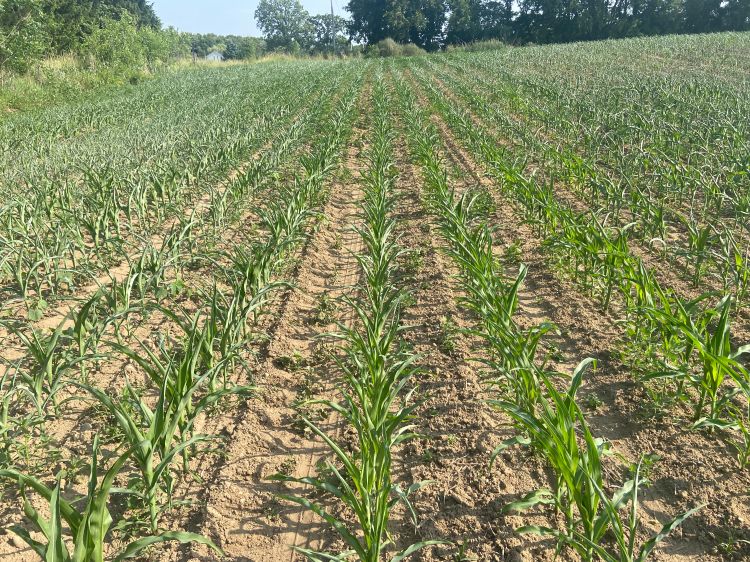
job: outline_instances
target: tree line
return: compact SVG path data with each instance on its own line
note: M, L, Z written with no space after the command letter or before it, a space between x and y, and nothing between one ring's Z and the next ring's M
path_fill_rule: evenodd
M179 33L173 29L162 30L161 23L149 0L0 0L0 69L24 72L41 58L68 53L75 53L88 63L110 66L153 65L193 54L202 57L216 49L227 59L245 59L259 57L267 52L282 51L294 54L342 53L356 42L369 47L389 38L404 45L436 50L446 46L493 40L514 44L566 42L649 35L750 30L750 0L348 0L349 20L330 14L310 15L297 0L260 0L254 17L265 38Z
M260 57L265 53L266 43L262 38L233 35L219 35L211 33L206 34L190 33L181 33L180 35L189 52L201 58L214 51L222 53L226 60L245 60Z
M298 0L261 0L255 14L258 27L264 32L269 48L297 52L307 50L322 50L332 43L333 34L343 42L350 40L372 45L389 38L399 43L416 45L427 50L436 50L449 45L464 44L487 40L497 40L512 44L568 42L651 35L750 30L750 0L348 0L349 20L328 16L309 16Z
M351 16L348 28L352 37L372 44L388 37L402 43L410 42L429 50L434 50L444 45L461 44L493 39L513 44L567 42L650 35L750 30L750 0L350 0L347 8Z
M98 33L111 22L124 21L133 27L144 30L144 42L153 42L153 38L145 35L157 33L161 28L161 23L152 6L145 0L0 0L0 68L23 71L40 58L79 51L94 34Z
M108 69L114 74L121 74L125 70L137 71L143 68L151 68L178 58L187 58L193 53L202 58L213 50L221 52L226 59L246 59L260 57L265 53L266 45L264 39L231 35L181 33L171 28L164 29L151 3L146 0L0 0L0 69L23 73L43 58L66 54L75 55L84 66Z
M258 28L263 31L268 51L279 51L293 54L339 52L349 45L349 40L345 34L349 23L342 17L332 14L311 15L298 0L261 0L254 14Z

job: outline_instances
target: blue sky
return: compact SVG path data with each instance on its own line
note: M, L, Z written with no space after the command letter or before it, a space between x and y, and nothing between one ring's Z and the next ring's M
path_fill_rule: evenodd
M164 26L173 26L182 31L201 33L248 35L261 36L256 27L253 15L258 3L256 0L153 0L154 7ZM330 0L301 0L302 5L312 14L323 13L330 13ZM344 15L344 7L349 0L334 0L334 10L336 14Z

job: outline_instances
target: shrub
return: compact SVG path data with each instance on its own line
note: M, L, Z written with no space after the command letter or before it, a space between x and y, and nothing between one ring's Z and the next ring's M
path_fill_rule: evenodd
M10 0L6 2L0 1L0 69L5 69L15 72L24 73L38 60L44 55L47 49L48 40L41 22L41 3L37 0Z
M485 51L500 50L508 48L508 45L502 41L495 39L490 39L488 40L476 41L476 42L458 45L451 45L447 47L447 51L461 51L474 52Z
M386 38L373 45L367 47L365 54L370 57L384 57L407 56L417 56L426 54L426 51L412 43L400 44L390 38Z
M130 14L123 12L119 20L106 19L102 26L86 38L81 47L80 52L84 63L87 67L99 70L103 68L116 75L123 75L132 70L141 70L145 67L147 60L147 50L136 27L134 18Z
M145 51L146 60L149 70L154 71L168 63L184 57L188 57L190 53L190 49L181 39L178 33L172 28L162 31L149 28L143 28L138 31L140 39Z
M399 56L402 52L402 47L391 38L387 38L380 41L376 44L377 49L380 57L388 57Z
M426 51L413 43L409 43L401 46L402 50L402 56L418 56L425 55Z
M188 55L188 48L177 32L171 29L163 31L145 27L139 29L132 15L127 12L121 12L119 19L108 19L83 42L79 52L84 67L95 70L104 78L110 80L126 79L132 81L137 80L144 71L154 71L171 61Z

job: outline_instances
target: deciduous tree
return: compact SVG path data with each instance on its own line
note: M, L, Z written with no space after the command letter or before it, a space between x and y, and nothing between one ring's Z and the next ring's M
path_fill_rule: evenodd
M296 52L302 49L307 49L312 45L313 29L308 12L304 9L299 0L261 0L255 12L255 17L258 26L264 34L269 50L283 50L287 52Z

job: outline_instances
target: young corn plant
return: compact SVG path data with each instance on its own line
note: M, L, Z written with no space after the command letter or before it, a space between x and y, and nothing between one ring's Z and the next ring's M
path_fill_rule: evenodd
M138 365L146 374L156 388L160 389L160 399L167 410L164 415L169 417L169 423L174 423L182 441L189 441L195 420L204 409L228 394L246 394L252 391L251 387L237 385L211 391L210 384L225 367L225 365L236 358L237 350L231 350L231 354L209 367L203 362L206 357L205 350L212 347L213 342L208 340L208 332L200 326L201 314L197 314L183 341L182 349L171 349L162 341L155 351L141 341L139 350L117 344L113 341L109 344L114 350L121 353ZM192 448L182 448L183 473L187 473ZM144 411L147 425L151 425L150 415ZM204 387L208 387L208 391L199 397L198 392Z
M231 394L247 395L254 390L249 387L231 387L207 393L200 397L195 396L213 373L209 370L182 390L182 394L173 394L168 391L169 378L164 378L155 407L151 409L145 399L129 384L123 397L116 401L96 387L75 383L78 387L87 392L111 415L118 427L127 446L131 448L131 455L142 476L142 490L139 494L148 510L151 532L157 532L158 520L164 511L159 499L159 491L163 490L170 504L175 481L173 465L179 455L183 455L183 472L186 468L188 451L200 443L210 440L211 436L191 433L192 427L199 414Z
M692 264L693 270L692 278L694 287L698 285L705 272L707 260L710 258L710 246L715 236L713 227L709 224L700 226L693 217L688 218L682 217L682 221L687 230L688 236L688 248L683 251L688 264Z
M491 250L482 252L482 237L471 234L461 213L452 210L461 206L454 204L432 143L420 141L427 118L418 119L419 111L408 105L404 114L425 173L426 182L438 204L433 207L452 256L461 269L467 296L464 301L481 317L481 326L475 331L488 342L496 359L485 362L498 372L506 398L489 402L510 415L525 433L499 446L493 454L493 461L504 448L517 443L531 444L544 455L556 473L556 485L553 491L540 490L511 505L508 509L525 509L541 503L552 504L565 515L566 527L563 532L544 527L524 527L521 531L556 536L559 542L558 550L567 543L586 561L605 554L608 560L628 561L645 560L659 541L682 522L692 511L668 523L659 534L636 551L637 505L637 488L641 485L638 468L634 479L612 498L605 495L601 459L610 449L606 443L593 437L575 400L575 395L582 382L583 373L592 361L584 361L575 371L570 391L564 394L559 393L547 374L534 362L535 351L541 336L551 326L543 325L525 335L515 325L512 318L517 304L517 293L525 274L523 266L514 283L503 283L493 263ZM618 547L610 552L600 545L608 533L614 534ZM631 516L625 524L618 511L629 498L632 502ZM604 257L604 271L615 271L620 263ZM585 268L597 265L583 252L581 256ZM608 282L604 301L608 303L614 285ZM491 237L485 236L484 245L491 249ZM589 246L594 238L587 238L585 244Z
M29 360L28 370L24 369L19 370L19 378L33 396L33 400L40 414L46 411L50 403L56 413L58 407L56 396L63 385L65 374L74 367L77 360L71 358L65 344L64 327L66 320L63 320L51 334L45 334L41 331L31 327L27 330L15 323L3 323L4 327L10 331L21 342Z
M446 252L460 269L462 286L466 295L459 302L475 314L479 324L471 331L488 342L491 357L478 359L490 367L489 385L501 389L528 410L532 410L540 395L540 385L535 360L536 350L542 336L554 327L550 323L544 323L525 331L518 329L513 319L518 303L518 292L526 276L527 268L522 264L517 275L506 280L501 265L493 250L494 242L492 230L487 224L487 215L477 208L477 197L469 192L457 198L452 189L438 151L435 133L430 126L422 126L427 120L414 105L408 105L404 113L411 143L420 162L428 191L428 209L437 223L439 231L446 244Z
M638 462L632 479L626 483L611 497L607 496L602 461L611 454L609 444L594 437L575 398L586 369L595 362L588 358L575 369L569 390L561 394L549 378L543 376L545 395L535 412L525 411L514 403L505 401L489 402L507 413L528 437L518 437L505 443L499 450L516 443L529 444L548 461L556 476L556 483L553 490L538 490L518 501L505 506L504 511L522 511L540 504L551 504L564 515L566 525L564 531L542 526L526 526L518 529L518 533L529 533L555 537L558 541L558 552L566 544L587 562L600 558L612 562L642 562L650 556L656 546L686 519L701 507L694 508L668 522L658 534L636 548L637 531L639 526L638 499L639 488L645 484L640 475L643 458ZM630 502L629 514L624 520L620 512ZM609 546L606 535L614 537L614 546Z
M44 426L45 418L44 408L36 404L34 396L28 387L24 384L17 365L7 365L0 382L0 468L8 468L22 461L28 466L35 464L33 461L44 463L44 459L40 459L29 446L43 441Z
M87 381L86 359L97 354L98 345L105 332L108 325L116 319L111 317L105 318L102 313L103 294L98 290L94 295L77 309L72 309L69 315L73 319L73 324L68 332L77 351L76 361L78 362L81 381Z
M306 416L302 418L308 427L325 442L333 454L335 463L327 461L325 466L332 476L328 479L319 477L295 478L285 475L274 476L277 481L307 484L322 493L335 495L354 516L356 531L346 521L331 514L322 504L300 496L282 495L285 499L295 502L315 512L331 525L350 550L342 553L319 552L298 548L310 560L343 561L354 555L362 562L380 562L389 548L388 525L391 512L400 501L410 509L416 525L416 516L407 497L425 483L414 483L405 490L393 481L393 449L414 435L409 422L416 405L408 405L413 391L407 391L406 386L414 371L415 356L404 349L399 341L401 329L400 312L403 294L392 285L396 260L401 252L394 235L395 222L388 214L393 203L392 189L395 173L391 159L393 134L387 120L382 90L376 91L374 137L365 179L364 226L358 229L367 251L357 257L364 276L363 296L345 301L355 313L359 329L342 326L339 336L345 343L345 359L339 362L345 382L339 389L343 400L315 402L325 405L342 418L357 434L357 449L351 453ZM389 556L390 561L398 562L422 548L441 541L422 541Z
M684 342L683 360L680 368L661 373L653 374L645 378L678 378L687 382L699 394L695 404L693 421L695 426L710 427L726 423L723 417L733 398L739 393L750 396L750 377L747 371L738 360L741 356L750 352L750 345L745 345L732 352L730 311L732 306L731 296L728 295L721 299L715 308L695 314L678 300L676 304L678 314L674 315L667 314L662 311L651 310L667 325L669 330L678 335ZM727 379L732 380L735 386L723 391ZM697 372L693 372L693 355L698 357Z
M109 545L109 531L113 522L109 507L111 494L115 491L114 483L133 451L129 450L117 458L107 470L100 465L100 448L97 437L94 441L86 496L72 503L62 498L62 484L60 476L52 489L32 476L25 475L13 469L0 470L0 477L17 483L24 502L24 512L30 525L44 537L43 541L34 539L22 526L15 526L10 529L25 542L44 562L105 562L105 552ZM180 531L170 531L151 535L134 540L108 558L112 562L118 562L139 556L150 546L163 542L197 543L206 545L220 555L221 550L208 539L198 534ZM27 496L27 490L33 490L46 504L48 518L39 513ZM83 510L79 511L76 506L83 501Z

